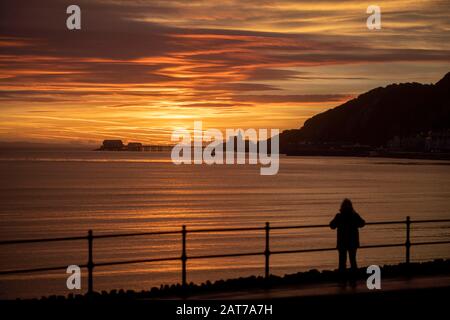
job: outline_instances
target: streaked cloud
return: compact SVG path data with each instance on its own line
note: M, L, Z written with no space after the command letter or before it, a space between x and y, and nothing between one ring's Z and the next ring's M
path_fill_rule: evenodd
M174 0L128 1L76 1L82 10L82 31L68 31L65 26L67 1L16 1L5 0L0 3L0 100L2 108L0 139L98 140L115 136L128 140L141 139L148 142L167 142L171 128L192 125L193 118L215 127L278 127L282 129L299 127L307 117L336 105L357 94L373 87L399 81L435 82L450 68L449 9L447 1L437 0L417 1L403 0L381 1L383 29L375 32L367 30L365 24L367 4L360 1L276 1L256 0L188 1Z

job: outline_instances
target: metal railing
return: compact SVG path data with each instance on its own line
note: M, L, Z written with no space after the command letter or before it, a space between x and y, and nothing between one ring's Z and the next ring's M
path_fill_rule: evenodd
M86 236L14 240L0 241L0 245L11 245L32 243L87 240L88 248L88 256L87 263L79 266L81 268L87 268L88 274L88 293L93 293L94 267L144 263L172 261L181 260L181 282L183 286L187 285L187 260L253 256L264 255L265 279L269 278L270 272L270 255L331 251L337 247L284 250L270 251L270 230L276 230L299 229L322 228L329 228L328 224L315 225L271 226L267 221L264 227L221 228L205 229L193 229L188 231L184 224L180 230L153 232L123 233L94 235L91 229ZM113 261L94 263L93 254L93 249L94 239L116 238L159 235L172 235L174 234L181 234L181 256L130 260ZM261 252L252 252L206 255L193 255L188 257L186 239L188 233L209 233L236 232L238 231L264 231L265 235L265 250ZM410 264L410 246L446 244L450 244L450 240L419 242L412 243L410 239L411 224L438 223L450 222L450 219L420 220L412 221L408 215L405 220L393 221L370 222L365 225L397 225L401 224L405 225L405 230L406 234L404 243L396 243L369 245L364 245L359 247L364 249L375 248L398 247L405 247L405 263ZM0 276L5 275L51 271L66 270L68 266L54 266L41 268L6 270L0 271Z

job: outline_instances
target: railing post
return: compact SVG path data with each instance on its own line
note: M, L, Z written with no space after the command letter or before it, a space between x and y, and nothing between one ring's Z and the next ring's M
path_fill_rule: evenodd
M187 233L185 224L182 227L182 252L181 256L182 268L182 286L185 287L187 286L186 274L187 272L187 263L186 244L186 233Z
M411 245L410 238L410 226L411 222L410 220L410 216L407 216L406 221L406 240L405 244L406 254L406 264L409 265L410 261L410 249Z
M270 259L269 261L270 255L269 236L270 227L269 222L266 222L265 229L265 249L264 253L265 257L265 278L266 280L269 278L270 264Z
M88 273L88 294L92 294L93 292L93 270L94 266L93 257L93 231L89 229L88 234L88 261L87 265Z

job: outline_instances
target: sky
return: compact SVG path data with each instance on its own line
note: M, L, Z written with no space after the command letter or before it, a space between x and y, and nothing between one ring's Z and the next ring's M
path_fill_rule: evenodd
M267 0L152 0L148 1L92 0L88 1L30 0L0 0L0 141L18 141L96 144L105 139L119 139L154 144L170 144L170 136L174 129L193 127L194 121L203 120L203 128L243 128L276 128L282 130L301 127L304 121L313 115L334 107L370 89L392 83L407 82L435 83L450 70L450 5L448 0L333 1ZM81 7L81 30L68 30L66 26L66 9L71 3ZM373 3L381 7L381 30L368 30L366 8Z

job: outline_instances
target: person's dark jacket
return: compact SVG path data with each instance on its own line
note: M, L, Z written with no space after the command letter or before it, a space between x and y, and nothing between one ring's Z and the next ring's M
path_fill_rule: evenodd
M345 213L347 214L340 213L336 214L335 218L330 222L330 229L337 229L337 249L354 249L359 247L359 233L358 228L364 227L365 222L358 213L354 212L352 213Z

